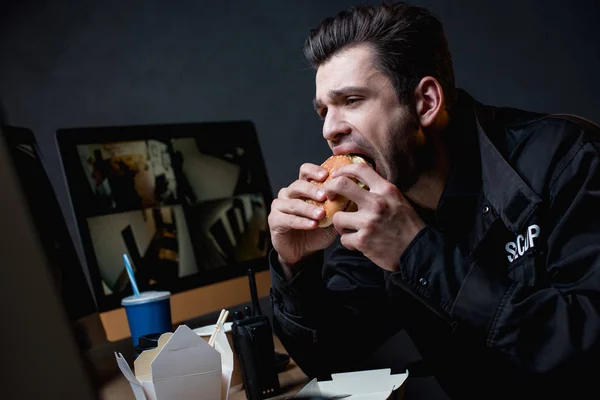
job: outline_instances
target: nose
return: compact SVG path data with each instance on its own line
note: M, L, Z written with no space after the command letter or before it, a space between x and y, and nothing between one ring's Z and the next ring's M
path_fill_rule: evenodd
M323 128L323 136L327 141L332 142L337 142L341 136L346 135L351 133L351 129L350 125L346 122L340 113L335 111L334 109L330 109L327 114L324 121Z

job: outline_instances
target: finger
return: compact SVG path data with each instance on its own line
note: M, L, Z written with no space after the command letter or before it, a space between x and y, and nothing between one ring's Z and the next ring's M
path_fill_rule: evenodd
M340 176L325 183L324 188L327 198L331 199L335 199L336 196L340 195L357 204L359 208L360 208L366 204L368 200L369 192L358 185L357 183L346 176Z
M292 229L299 230L310 230L318 228L318 222L312 219L303 217L296 215L284 213L277 209L273 209L269 216L269 225L272 230L276 232L285 232Z
M321 182L325 180L328 175L328 171L321 166L309 163L305 163L300 167L299 180L308 180L312 179Z
M282 213L288 214L315 220L320 220L325 216L325 212L323 208L313 204L308 203L300 199L276 199L273 203L273 207Z
M294 182L284 190L280 191L279 196L277 196L281 198L294 199L304 198L311 199L321 202L326 199L325 193L323 189L316 185L304 180L297 180Z
M340 243L346 248L350 250L359 250L357 246L357 244L358 232L352 232L348 233L345 233L340 236Z
M364 225L362 221L363 221L362 213L356 212L344 212L340 211L340 212L335 213L332 219L333 225L339 234L345 234L351 232L357 231Z
M372 168L365 164L358 163L356 164L352 164L346 165L332 172L331 177L332 179L343 176L356 179L368 187L371 191L376 190L384 185L388 185L390 183L382 177Z

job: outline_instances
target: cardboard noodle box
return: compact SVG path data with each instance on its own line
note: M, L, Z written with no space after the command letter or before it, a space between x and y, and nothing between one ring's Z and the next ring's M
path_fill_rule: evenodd
M118 365L125 377L129 381L136 400L164 400L168 399L187 400L202 398L208 400L227 400L228 398L233 368L233 353L223 329L216 334L215 349L186 325L180 325L174 333L164 333L159 339L157 348L142 352L134 362L135 375L121 354L115 353Z
M403 397L405 380L408 378L408 371L404 373L391 375L391 369L379 369L373 370L332 374L332 380L328 381L318 381L315 379L311 380L296 396L295 398L315 396L333 397L343 395L350 395L347 400L376 400L399 399Z

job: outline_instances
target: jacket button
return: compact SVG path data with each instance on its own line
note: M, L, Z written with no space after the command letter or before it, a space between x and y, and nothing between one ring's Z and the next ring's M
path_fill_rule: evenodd
M484 206L482 210L483 214L485 214L489 213L490 209L490 207L488 206Z
M424 286L424 287L428 285L428 281L424 278L420 278L419 281L419 285Z

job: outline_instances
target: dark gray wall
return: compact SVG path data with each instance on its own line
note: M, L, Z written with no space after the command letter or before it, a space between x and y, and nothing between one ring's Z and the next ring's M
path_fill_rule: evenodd
M300 164L305 161L319 162L329 154L320 134L320 122L313 112L311 102L314 92L314 74L302 58L301 47L307 31L323 18L353 3L349 0L323 1L207 1L185 0L173 2L149 0L117 1L11 1L0 7L0 96L8 123L32 128L41 145L61 202L72 219L54 136L55 130L62 127L249 119L256 123L274 193L295 178ZM570 2L537 0L491 2L430 0L415 2L432 9L444 22L454 59L458 84L483 101L538 110L576 113L598 121L600 82L596 75L600 68L600 29L595 22L600 14L600 4L595 0L578 0Z
M213 1L181 0L172 2L149 0L107 1L55 1L6 1L0 4L0 96L8 123L32 128L40 142L55 186L72 228L73 221L54 137L55 130L63 127L252 119L256 124L274 192L296 178L299 165L305 161L318 163L330 154L320 135L320 122L313 112L311 102L314 92L314 75L300 54L306 32L325 17L355 2L349 1ZM458 1L428 0L415 2L432 9L443 21L454 57L457 83L482 101L540 111L576 113L600 123L600 81L597 76L600 66L600 5L597 0L555 1L537 0L484 2L475 0Z

